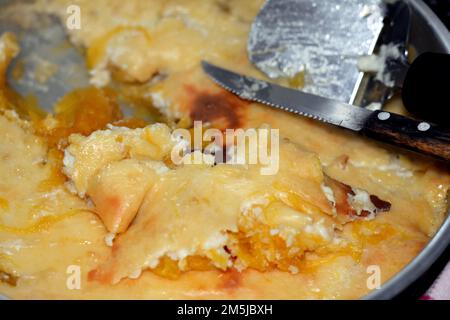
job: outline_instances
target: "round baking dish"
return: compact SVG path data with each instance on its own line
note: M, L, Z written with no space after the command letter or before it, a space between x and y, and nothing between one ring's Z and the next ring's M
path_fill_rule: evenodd
M362 299L392 299L398 295L421 277L436 261L450 244L450 211L445 221L436 234L418 256L414 259L398 273L388 281L378 290L374 291ZM429 51L433 52L450 53L450 34L446 28L422 0L404 0L410 2L413 12L413 19L411 37L411 42L418 54ZM0 300L8 299L0 294ZM0 0L0 4L7 2L7 0Z
M450 244L450 211L445 222L420 254L416 258L397 274L383 285L380 289L369 294L363 299L391 299L398 295L425 273L439 257ZM446 28L437 17L422 0L407 0L411 5L413 12L413 19L411 37L411 42L418 54L428 51L446 53L450 53L450 34Z

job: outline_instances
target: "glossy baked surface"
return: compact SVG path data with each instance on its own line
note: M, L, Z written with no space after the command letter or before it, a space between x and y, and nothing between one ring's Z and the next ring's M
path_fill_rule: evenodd
M85 49L94 87L79 90L63 98L55 108L56 116L46 115L9 90L3 73L18 49L11 34L1 37L0 154L0 285L0 293L15 298L217 298L293 299L358 298L367 293L368 267L379 266L382 281L387 280L419 253L446 217L450 173L442 165L377 144L340 129L239 100L215 85L201 71L200 60L204 59L240 72L262 77L250 64L246 55L246 44L249 27L263 1L79 1L83 20L81 29L69 31L75 44ZM227 166L172 166L166 158L173 145L169 132L176 127L191 128L193 120L201 120L216 128L258 128L266 125L280 130L280 172L272 177L261 177L256 169ZM353 193L364 192L390 204L390 211L379 210L370 220L363 216L351 217L347 185ZM65 20L67 4L63 1L37 1L36 5L25 4L9 9L17 12L42 11L53 13ZM67 284L69 266L80 266L81 290L70 290ZM117 102L118 96L136 107L132 117L123 117ZM279 79L282 85L300 86L302 79ZM401 105L394 100L388 108L395 112L403 113ZM331 201L324 186L332 189L334 197ZM295 235L290 237L286 230L293 230ZM119 233L113 241L110 232ZM260 212L262 220L253 219ZM152 125L156 121L168 125Z

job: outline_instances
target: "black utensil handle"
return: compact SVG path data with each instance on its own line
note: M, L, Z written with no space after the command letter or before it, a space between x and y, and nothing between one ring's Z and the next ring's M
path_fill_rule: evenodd
M422 54L417 57L409 68L403 83L402 94L403 103L408 111L419 118L442 125L450 126L450 55L444 54L427 52Z
M361 132L362 134L371 138L391 144L427 155L431 156L438 159L450 162L450 129L441 127L427 122L414 120L406 117L391 113L382 111L375 111L366 122Z

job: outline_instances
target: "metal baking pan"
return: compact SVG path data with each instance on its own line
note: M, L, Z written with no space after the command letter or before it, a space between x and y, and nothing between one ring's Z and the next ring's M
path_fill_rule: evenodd
M369 294L363 299L391 299L397 296L417 280L431 267L450 244L450 211L445 221L433 238L416 258L392 278L383 285L380 289ZM422 0L408 0L413 10L413 17L411 38L411 42L418 54L429 51L444 53L450 53L450 34L446 28L437 17Z
M384 284L381 288L367 295L362 299L391 299L397 296L412 284L418 280L437 260L443 253L450 244L450 211L445 221L436 234L418 256L414 259L398 273ZM410 3L413 11L413 15L411 39L411 43L419 54L428 51L446 53L450 54L450 34L446 28L437 17L422 0L404 0ZM0 5L9 1L0 0ZM0 300L7 298L0 295Z

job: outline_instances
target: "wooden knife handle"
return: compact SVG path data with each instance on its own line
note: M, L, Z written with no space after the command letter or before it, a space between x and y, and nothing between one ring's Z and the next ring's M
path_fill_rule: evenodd
M427 122L419 121L395 114L383 111L375 111L366 122L361 132L365 136L390 144L404 148L448 162L450 162L450 128L441 127Z

